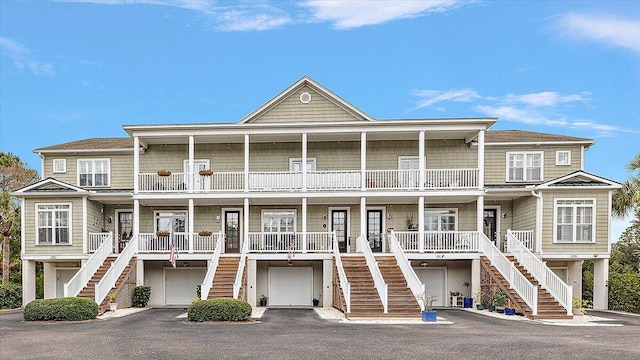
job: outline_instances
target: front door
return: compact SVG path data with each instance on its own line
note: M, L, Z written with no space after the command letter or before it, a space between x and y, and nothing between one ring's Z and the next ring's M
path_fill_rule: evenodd
M401 183L400 186L404 188L417 188L419 185L419 174L417 170L419 170L419 157L400 157L399 160L399 166Z
M118 252L122 251L132 237L133 221L133 213L130 211L121 211L117 213L117 220L116 224L117 226L116 230L118 241Z
M225 211L225 253L239 253L240 249L240 211Z
M382 252L383 231L382 216L382 210L367 210L367 231L369 244L373 252Z
M209 160L204 160L198 159L193 161L194 166L193 187L195 191L199 191L208 190L211 188L211 176L203 176L199 175L199 171L204 170L210 170ZM184 173L189 175L189 161L184 159ZM186 177L185 184L189 183L188 182Z
M496 220L497 210L495 209L484 209L483 233L495 244L498 245L496 242L497 238L497 218Z
M331 231L335 232L338 244L339 250L341 253L345 253L347 250L348 230L347 227L347 210L331 210Z

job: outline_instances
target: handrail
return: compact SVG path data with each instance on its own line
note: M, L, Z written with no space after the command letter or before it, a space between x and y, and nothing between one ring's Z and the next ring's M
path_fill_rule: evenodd
M537 315L538 301L538 288L531 283L515 266L487 237L484 233L479 232L479 248L511 286L532 310L532 315Z
M76 297L89 282L91 278L104 262L108 256L108 255L112 253L112 245L113 233L109 232L102 240L101 244L94 253L90 255L86 263L68 282L64 283L64 297Z
M426 292L426 285L422 283L413 269L410 265L410 262L402 250L394 232L392 230L388 238L391 251L395 257L399 267L403 274L408 286L412 292L422 310L425 310L424 295Z
M362 252L365 256L366 262L371 274L377 291L379 295L384 309L384 313L388 313L388 284L385 283L380 270L377 262L374 257L368 242L362 234L356 240L356 244L358 251Z
M200 296L201 300L206 300L213 284L214 277L219 263L219 259L221 254L222 245L222 232L220 231L217 238L214 253L201 287L201 292Z
M514 235L511 230L507 230L507 237L509 246L509 250L523 267L539 282L540 286L548 291L550 295L554 297L567 311L567 315L572 315L572 302L573 286L568 285L563 281L536 256L520 241Z
M238 300L240 290L242 285L242 279L246 262L247 253L249 248L249 244L246 240L243 245L241 255L235 280L233 286L233 297Z
M138 251L138 244L137 235L135 235L119 255L114 262L112 262L110 267L99 282L95 284L95 300L97 304L101 304L111 290L115 285L119 276L120 276L131 260Z
M345 301L346 307L346 312L349 313L351 312L350 302L351 284L348 282L340 256L339 248L337 238L334 231L332 236L333 240L333 251L336 263L336 266L338 273L340 281L340 285L342 289Z

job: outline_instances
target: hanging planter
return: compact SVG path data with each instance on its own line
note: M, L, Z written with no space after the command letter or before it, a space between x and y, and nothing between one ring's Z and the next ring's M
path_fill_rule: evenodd
M161 237L167 237L169 236L169 232L163 231L157 231L156 234L156 236Z
M207 230L202 230L198 232L198 235L201 236L211 236L212 234L212 232Z
M158 176L169 176L171 175L171 171L164 169L160 169L162 170L158 170L157 173Z
M211 176L213 173L213 171L209 169L204 169L206 170L200 170L199 173L200 176Z

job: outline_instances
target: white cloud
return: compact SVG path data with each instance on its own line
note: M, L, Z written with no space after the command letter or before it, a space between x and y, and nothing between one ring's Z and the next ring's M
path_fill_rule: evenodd
M442 91L436 90L414 90L411 95L424 98L418 101L417 105L414 110L432 105L444 101L467 102L480 98L480 96L474 91L470 89L461 89L457 90Z
M23 45L11 39L4 37L0 37L0 49L2 49L2 53L11 58L15 67L20 70L27 70L36 75L49 76L54 76L55 72L52 65L47 62L43 62L39 61L33 57L29 49Z
M569 13L560 16L557 25L563 32L567 36L583 40L588 40L600 42L612 46L621 47L636 53L640 55L640 21L611 16Z
M392 1L388 0L370 1L338 1L316 0L305 0L300 5L311 10L313 18L318 22L328 22L332 23L334 28L339 29L346 29L378 24L395 20L423 16L429 13L440 12L459 7L471 1L449 0L432 0L428 1L402 0Z
M219 14L218 18L220 22L216 29L227 31L262 31L277 28L292 22L292 20L289 16L285 15L258 13L253 13L249 11L230 10Z
M564 95L556 92L547 91L537 93L517 95L518 94L507 94L501 101L505 103L517 103L532 106L557 106L555 105L575 102L588 102L590 93L586 92L579 94L574 94Z

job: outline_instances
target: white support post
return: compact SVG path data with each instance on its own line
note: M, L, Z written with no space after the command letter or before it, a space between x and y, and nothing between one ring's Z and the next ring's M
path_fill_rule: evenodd
M133 233L136 237L139 233L140 211L139 200L135 199L134 198L133 205L134 203L133 216Z
M44 262L43 267L44 283L43 281L44 289L43 294L45 299L51 298L55 298L57 294L56 293L56 287L57 283L56 274L55 268L56 264L52 262Z
M194 141L194 137L193 135L189 135L189 141L188 150L189 154L188 165L188 185L189 193L193 193L194 183L194 158L195 154Z
M478 161L477 159L478 165L478 188L483 190L484 186L484 149L485 145L484 142L485 134L485 130L480 130L478 133Z
M306 254L308 246L307 243L307 198L303 196L302 201L302 252Z
M597 259L597 258L593 260L594 267L593 300L593 310L608 310L608 286L607 284L609 272L609 258L603 258ZM573 291L580 291L577 289Z
M249 134L245 134L244 137L244 191L247 192L249 191L249 148L250 150L249 141L250 139Z
M366 199L365 197L361 197L360 206L360 234L366 237L369 234L366 234L367 225L366 206Z
M134 184L134 194L137 194L139 190L139 172L140 168L139 164L139 160L140 150L139 152L140 144L139 137L135 135L134 140L134 160L133 164Z
M194 200L195 199L191 198L188 201L188 231L189 253L193 253L194 249L194 224L195 220L194 205Z
M418 199L418 230L419 252L423 253L425 249L424 248L424 207L425 209L424 202L424 196L420 196Z
M34 260L22 260L22 303L23 307L30 302L36 298L36 275L35 268L36 268Z
M136 286L140 286L145 285L144 272L144 260L138 259L136 261Z
M333 280L333 259L323 259L323 280L322 299L321 306L327 308L332 308L333 290L333 286L332 288Z
M244 208L243 213L244 219L243 224L244 222L244 234L243 238L245 242L249 240L249 235L248 237L249 231L249 200L248 198L244 198Z
M88 243L87 245L88 239L88 200L86 196L83 196L82 201L82 242L83 254L88 254Z
M303 131L302 136L302 191L307 191L307 137L307 133Z
M484 226L484 195L479 195L477 198L477 230L479 233L483 232Z
M421 130L419 133L419 189L424 191L425 187L425 167L426 163L425 158L425 131Z
M361 136L361 187L361 191L365 191L367 186L366 169L366 163L367 141L367 133L362 131Z
M469 294L472 298L475 294L479 294L481 290L481 266L480 259L473 259L471 263L471 294ZM481 298L477 304L481 304L482 300Z

